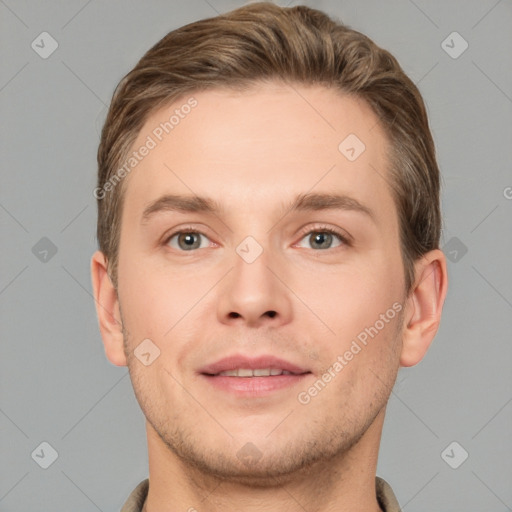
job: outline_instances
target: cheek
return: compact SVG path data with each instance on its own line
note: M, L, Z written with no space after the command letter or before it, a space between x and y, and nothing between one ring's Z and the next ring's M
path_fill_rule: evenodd
M399 288L396 284L396 276L390 273L386 265L380 268L377 264L363 269L352 268L334 274L317 279L313 286L309 287L309 297L313 298L314 302L321 305L319 309L326 317L326 321L337 335L354 334L356 330L361 330L378 320L380 314L384 313L392 306L395 301L400 300Z
M129 348L132 352L143 339L150 339L158 348L161 353L155 362L163 365L174 374L181 374L188 363L186 355L190 352L191 340L200 339L204 335L205 327L215 316L212 312L216 304L205 296L218 279L214 276L198 278L196 273L192 278L184 272L176 273L164 272L148 265L134 264L120 269L122 288L120 287L120 300L122 307L123 320L129 333L128 340Z
M120 262L119 269L119 297L124 326L128 333L128 341L132 347L147 338L155 342L157 346L161 348L164 335L173 325L173 316L170 312L177 310L172 302L173 294L169 291L165 292L165 284L156 280L154 275L143 265L128 261Z
M320 305L318 314L334 333L326 336L322 344L324 354L323 363L327 366L331 365L341 357L343 366L341 381L364 386L364 382L378 384L375 375L370 372L371 368L380 376L384 370L395 368L396 364L398 342L397 333L400 312L403 308L400 276L389 259L357 270L353 267L349 270L333 275L329 282L328 292L320 293L315 287L315 302ZM322 279L319 284L327 284L327 280Z

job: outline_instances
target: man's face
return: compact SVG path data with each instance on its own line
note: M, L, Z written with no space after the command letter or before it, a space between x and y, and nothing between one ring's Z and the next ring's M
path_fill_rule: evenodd
M374 422L381 425L385 406L398 369L401 344L401 310L404 306L404 278L396 210L387 181L386 140L374 114L364 102L320 87L271 85L255 87L244 94L220 89L193 94L198 104L167 134L157 129L188 97L151 115L132 148L137 149L151 138L156 144L126 179L118 268L118 295L125 336L125 349L136 396L148 421L149 436L184 459L218 475L282 475L349 449ZM246 377L215 375L222 369L283 367L281 363L253 359L268 356L287 361L300 375ZM291 208L298 195L343 195L365 206L370 214L345 201L346 208ZM221 209L214 212L176 210L160 198L172 195L211 198ZM246 362L213 366L216 362L231 356L246 357ZM146 366L133 353L146 339L145 352ZM344 240L328 230L338 231Z

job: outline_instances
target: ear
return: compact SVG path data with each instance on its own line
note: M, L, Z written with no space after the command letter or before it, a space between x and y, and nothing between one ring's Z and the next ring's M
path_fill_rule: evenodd
M126 366L127 363L124 351L123 340L123 332L117 293L115 288L112 283L107 271L107 261L104 255L101 251L97 251L92 255L91 266L91 273L94 296L100 331L103 341L107 358L113 364L117 366Z
M399 365L407 367L415 365L423 358L436 334L440 323L442 310L447 291L448 280L445 255L441 250L435 249L425 254L421 259L416 262L415 269L416 280L413 289L407 299L402 338L403 342Z

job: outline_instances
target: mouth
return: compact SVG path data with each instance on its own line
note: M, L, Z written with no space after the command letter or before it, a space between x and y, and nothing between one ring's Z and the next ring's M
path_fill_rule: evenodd
M255 377L271 377L283 375L301 375L304 373L308 373L310 372L296 373L285 370L276 368L254 369L246 368L238 368L240 369L225 370L215 374L205 374L213 377L217 376L234 377L250 378Z
M218 391L228 392L237 396L254 397L267 395L296 385L312 372L287 361L271 356L263 356L256 358L240 356L233 356L223 359L201 369L200 374L206 381Z

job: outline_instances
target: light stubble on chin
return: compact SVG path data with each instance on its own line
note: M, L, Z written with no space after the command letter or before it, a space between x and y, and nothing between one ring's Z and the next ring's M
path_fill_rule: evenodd
M387 360L381 362L378 368L361 367L358 371L365 372L367 378L373 382L373 394L368 404L361 406L359 411L352 411L351 418L337 412L349 409L353 404L341 397L338 411L326 410L325 417L314 419L313 428L301 429L301 425L297 423L297 435L283 443L269 446L268 441L258 460L249 464L239 456L240 444L236 439L223 432L225 443L216 442L211 446L195 432L193 415L176 412L166 396L163 403L157 403L151 384L144 377L145 368L133 355L134 346L122 314L124 348L132 383L137 400L149 424L167 449L176 456L184 467L208 480L219 479L256 487L266 487L284 484L303 475L305 479L314 471L324 471L332 459L340 459L358 442L380 413L384 411L398 371L398 356L401 346L400 340L403 318L403 309L395 318L393 335L386 342L390 344ZM221 430L219 425L204 414L199 421L211 420L211 428ZM335 472L328 472L326 478L342 478ZM190 396L191 405L190 411L195 411L197 405ZM297 404L298 414L304 414L301 405ZM292 413L286 421L296 421ZM262 433L262 439L268 433Z

